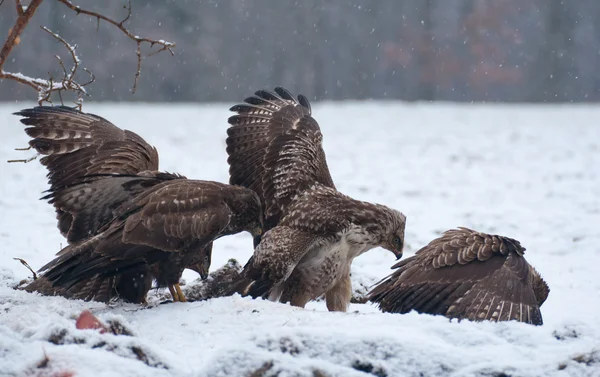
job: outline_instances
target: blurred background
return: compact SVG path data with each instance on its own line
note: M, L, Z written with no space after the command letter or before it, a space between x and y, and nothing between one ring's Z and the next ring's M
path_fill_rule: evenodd
M127 26L134 34L176 42L175 57L164 52L144 59L137 93L131 93L136 65L135 44L114 27L83 15L77 15L56 1L46 0L41 5L3 69L36 77L61 76L61 70L54 56L58 54L67 62L68 54L64 47L38 28L43 25L58 33L72 44L77 44L82 65L94 73L97 81L87 88L94 101L238 101L257 89L280 85L318 100L363 99L367 98L438 101L567 102L598 101L600 97L600 1L594 0L224 0L205 1L189 0L132 0L133 15ZM120 21L127 13L124 1L75 0L76 4ZM0 101L36 99L33 89L5 80L0 82ZM16 17L13 1L7 0L0 5L0 34L3 42Z

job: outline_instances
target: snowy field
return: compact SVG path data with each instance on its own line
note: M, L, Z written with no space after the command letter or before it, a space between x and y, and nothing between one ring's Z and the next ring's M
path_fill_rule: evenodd
M516 238L527 248L526 259L539 270L552 289L542 309L545 325L538 327L517 323L456 323L440 317L411 313L407 315L382 314L371 304L352 304L348 313L328 313L323 302L311 302L306 309L236 296L200 302L159 304L157 293L152 290L149 308L120 303L111 306L27 293L10 288L31 274L12 257L24 258L36 269L49 261L65 242L57 230L52 206L38 199L47 187L44 170L38 162L8 164L5 160L30 156L34 153L14 151L14 147L26 147L27 138L17 117L10 114L31 104L0 104L0 372L1 376L463 376L600 376L600 120L600 106L506 106L345 102L313 105L313 113L321 126L331 174L339 190L358 199L382 203L402 211L407 215L405 256L409 256L444 231L459 225ZM83 110L101 115L121 127L136 131L159 149L162 170L179 172L190 178L228 181L225 147L227 108L232 104L202 105L154 105L86 104ZM354 289L365 289L388 274L395 257L378 248L358 258L352 266ZM213 271L234 257L243 264L252 253L250 236L246 234L221 239L214 244ZM93 330L76 330L75 319L86 308L104 322L116 320L133 332L133 336L101 334ZM196 274L186 272L184 276L190 287Z

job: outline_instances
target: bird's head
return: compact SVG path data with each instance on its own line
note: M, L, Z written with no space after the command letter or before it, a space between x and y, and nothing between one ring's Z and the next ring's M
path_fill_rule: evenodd
M261 202L257 194L253 191L242 187L238 187L239 191L235 193L235 199L229 204L234 214L234 217L229 231L232 233L237 233L243 231L248 231L255 239L259 239L263 232L263 214Z
M401 213L394 210L390 210L390 217L381 240L381 244L379 246L392 252L396 256L396 260L402 258L403 253L405 234L406 217Z
M196 255L192 264L188 268L198 273L202 280L206 280L209 275L209 271L211 263L212 249L212 243L210 245L204 248L200 253Z

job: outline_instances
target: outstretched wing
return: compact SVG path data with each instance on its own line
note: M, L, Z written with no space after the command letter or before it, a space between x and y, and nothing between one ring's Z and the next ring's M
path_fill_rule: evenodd
M263 204L266 230L277 224L293 197L317 183L328 187L335 188L328 169L325 154L322 147L322 135L318 124L312 116L309 100L300 94L296 100L286 89L276 87L274 92L257 91L254 96L245 99L245 103L234 106L230 109L238 114L229 118L229 125L227 143L228 162L230 166L230 183L247 187L257 192Z
M37 152L45 156L40 161L48 170L48 178L52 189L69 186L84 177L101 174L137 174L143 171L158 171L159 160L157 150L148 144L137 133L120 129L105 119L93 114L87 114L65 106L50 107L43 106L23 110L14 114L25 117L19 121L28 126L24 131L33 139L28 142Z
M193 253L203 250L210 242L219 237L230 221L231 214L229 208L223 204L222 197L225 185L202 181L178 180L159 184L140 195L131 203L125 204L118 210L121 214L107 229L95 236L82 242L68 246L59 253L57 258L40 269L46 271L45 276L55 284L69 286L99 274L109 276L122 273L137 266L148 265L166 260L173 253ZM189 261L193 260L192 254Z
M519 242L510 238L476 232L465 228L445 232L443 236L431 242L412 257L400 262L393 267L398 270L378 284L369 294L369 300L378 303L381 309L386 312L404 313L414 310L423 313L444 315L450 318L467 319L476 321L485 320L499 321L516 320L533 324L542 324L542 317L532 283L532 268L523 257L524 249Z
M108 121L96 115L83 113L77 110L63 106L55 107L44 106L23 110L15 114L25 117L20 121L28 127L24 130L32 139L28 142L37 152L45 156L39 161L49 170L47 175L50 185L49 194L42 199L50 199L56 210L59 229L70 243L78 241L85 237L96 233L98 226L90 228L81 228L76 219L79 213L75 211L72 205L70 209L63 198L68 198L69 202L83 204L102 199L104 207L113 207L120 204L118 200L113 201L109 195L99 195L93 198L89 187L85 187L80 184L100 179L97 176L110 175L134 175L144 172L158 170L159 161L156 149L147 144L140 136L130 131L120 129ZM91 222L98 223L102 220L98 217ZM78 231L70 231L76 227ZM104 182L101 186L108 184Z
M277 300L281 294L282 283L288 278L296 266L308 251L323 240L304 231L284 226L277 226L264 234L260 244L256 248L254 253L244 268L242 281L238 282L235 291L243 295L249 295L253 297L268 297L273 300Z

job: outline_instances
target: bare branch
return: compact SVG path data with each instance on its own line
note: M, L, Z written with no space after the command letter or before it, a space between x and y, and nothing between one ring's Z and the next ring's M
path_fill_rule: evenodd
M19 82L19 83L30 86L35 89L39 91L40 87L48 86L48 81L43 79L33 78L19 73L15 73L0 71L0 78L4 79L8 79Z
M25 159L21 159L7 160L8 163L14 163L18 162L27 163L32 161L36 159L39 155L39 153L37 153L37 154L29 158ZM23 148L15 148L16 151L27 151L33 148L30 146L27 147Z
M62 102L62 96L60 93L64 91L71 91L77 94L77 101L75 102L80 108L84 96L88 96L87 92L84 87L90 84L94 81L94 76L86 69L83 70L90 75L91 79L87 82L83 84L78 83L75 79L75 75L79 66L80 62L79 58L75 55L75 50L77 46L72 46L60 36L49 29L45 27L40 27L45 31L65 46L69 52L73 61L73 67L68 70L60 57L56 55L59 64L63 70L64 75L60 82L56 82L52 76L47 80L29 77L19 73L15 73L0 71L0 78L5 78L13 80L32 87L38 92L38 102L40 105L44 102L52 103L51 98L52 93L58 92Z
M92 80L84 84L78 83L74 78L80 63L80 59L76 55L75 51L77 47L76 45L71 45L63 38L46 27L42 26L41 29L45 31L62 44L63 44L70 54L73 61L73 67L68 71L61 57L57 55L55 55L63 71L63 77L59 83L55 83L52 77L49 81L49 85L39 90L39 96L38 101L41 105L42 102L51 102L50 99L52 93L57 91L62 105L63 103L61 91L71 91L77 94L77 101L75 102L80 108L84 96L89 96L84 87L94 81ZM89 73L86 69L85 71Z
M71 91L75 93L77 98L74 102L80 110L84 96L88 96L85 87L95 81L95 77L89 70L82 68L90 77L88 82L81 84L75 80L80 61L75 52L77 45L71 45L59 35L45 27L41 28L62 44L68 50L74 65L69 70L58 54L56 57L63 72L63 77L59 80L55 80L52 76L48 80L26 76L20 73L7 72L3 70L4 65L13 48L20 43L20 36L36 10L43 0L32 0L28 6L22 6L22 0L15 0L17 19L14 26L9 30L9 34L0 51L0 79L6 79L15 81L33 88L38 92L38 101L40 105L44 102L52 103L51 96L55 91L63 104L62 91ZM98 28L101 20L113 25L123 32L128 38L136 42L137 68L135 74L132 93L135 93L141 72L142 57L141 48L143 43L148 43L151 49L156 45L161 47L147 56L151 56L166 50L172 55L174 55L173 49L177 44L161 40L156 40L135 35L128 30L124 25L132 16L132 6L129 0L126 6L127 14L123 20L118 22L101 14L83 9L68 0L56 0L78 14L84 14L96 18ZM1 6L5 0L0 0Z
M84 71L90 76L90 80L82 85L82 86L86 86L94 82L95 80L95 75L90 71L86 68L83 68Z
M88 94L83 87L93 82L93 77L86 69L86 71L92 78L90 81L84 84L79 84L75 78L80 61L75 52L76 46L72 46L57 34L45 27L41 28L65 46L69 52L73 61L73 66L69 71L58 55L56 56L63 71L64 75L58 84L51 76L48 80L34 78L18 73L6 72L2 68L13 47L19 43L20 35L31 18L42 0L33 0L28 7L24 10L20 0L15 0L16 4L18 17L15 24L9 33L8 37L0 51L0 79L9 79L34 88L38 93L38 102L40 105L44 102L51 103L51 96L53 92L58 92L62 103L62 97L61 92L66 90L75 92L77 96L77 102L81 107L82 97Z
M24 163L28 163L36 159L37 159L38 156L37 155L26 159L15 159L7 160L8 163L17 163L19 162Z
M64 45L67 49L71 55L74 64L72 68L68 74L62 61L58 55L55 56L59 61L60 64L63 69L65 78L71 81L76 72L80 62L79 58L76 56L75 51L77 45L72 46L58 34L53 32L46 27L43 26L40 28L48 33Z
M136 93L135 92L137 88L137 84L139 77L141 74L141 61L142 57L141 52L141 43L139 40L137 43L136 55L137 57L137 69L134 78L134 82L132 90L132 93Z
M23 159L15 160L11 160L5 161L10 163L15 162L21 162L25 164L32 161L36 159L40 155L39 153L35 155L35 156ZM25 148L15 148L16 151L27 151L31 149L32 148L31 145Z
M6 59L12 50L19 42L19 38L22 32L40 4L44 0L32 0L27 9L23 12L23 8L21 7L21 12L18 17L15 24L11 29L7 38L0 52L0 78L5 78L1 75L2 73L2 69Z
M127 16L118 24L122 25L128 21L130 19L132 12L131 0L128 0L127 8L128 10Z
M66 70L66 68L62 60L59 55L55 55L56 59L59 61L59 65L60 65L63 71L64 76L66 77L68 74Z
M21 262L25 267L29 269L29 270L33 275L33 280L35 280L37 279L37 275L36 273L31 267L25 260L21 258L16 258L15 256L14 260L17 260Z
M20 0L17 0L15 1L17 14L19 17L23 15L24 12L23 7ZM0 4L1 6L1 2ZM2 1L3 3L3 0Z
M137 46L136 50L137 64L137 69L135 75L132 93L136 92L138 79L141 73L141 64L142 60L141 47L142 43L148 43L152 47L155 45L163 46L147 56L150 56L166 50L173 56L174 54L173 48L177 47L175 43L162 40L156 40L135 35L130 32L123 24L130 19L131 13L131 2L128 0L128 14L122 21L118 22L101 14L91 11L83 9L75 5L68 0L57 0L78 14L84 14L96 18L99 24L100 20L101 20L113 25L123 32L127 37L136 42Z

